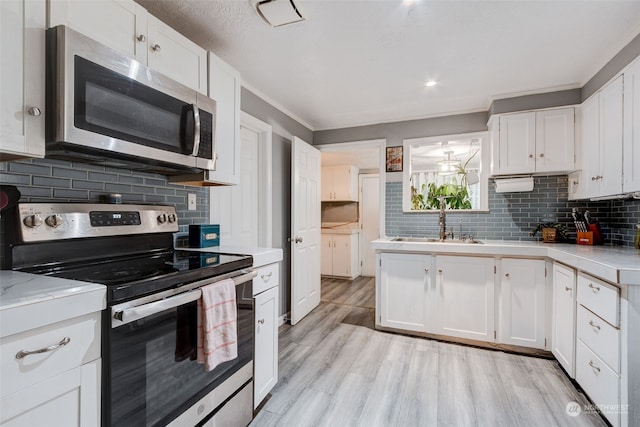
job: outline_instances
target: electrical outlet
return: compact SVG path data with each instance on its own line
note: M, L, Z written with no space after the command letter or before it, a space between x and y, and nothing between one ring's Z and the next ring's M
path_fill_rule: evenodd
M196 194L190 193L188 195L188 210L191 211L195 211L196 209Z

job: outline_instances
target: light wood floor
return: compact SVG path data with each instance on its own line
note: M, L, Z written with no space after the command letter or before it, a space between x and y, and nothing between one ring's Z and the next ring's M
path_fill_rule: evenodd
M572 384L555 361L388 333L373 330L374 290L373 278L360 278L353 281L322 279L322 304L295 326L283 325L279 331L279 382L251 425L256 427L271 426L361 426L366 427L407 426L605 426L597 414L583 412L572 418L566 412L567 403L574 401L582 406L588 403L585 398Z

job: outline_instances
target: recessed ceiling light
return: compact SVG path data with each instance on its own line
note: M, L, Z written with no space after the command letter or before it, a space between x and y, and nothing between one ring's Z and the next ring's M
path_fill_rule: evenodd
M427 88L428 87L432 87L436 85L437 83L435 81L431 80L426 83Z

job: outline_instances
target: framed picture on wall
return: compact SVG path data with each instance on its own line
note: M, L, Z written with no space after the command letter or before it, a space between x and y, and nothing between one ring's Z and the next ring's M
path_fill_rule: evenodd
M403 146L397 146L393 147L386 147L386 172L401 172L403 169Z

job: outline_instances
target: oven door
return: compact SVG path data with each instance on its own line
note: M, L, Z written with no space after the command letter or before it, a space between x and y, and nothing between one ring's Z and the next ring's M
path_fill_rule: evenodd
M255 272L238 275L234 280L236 284L238 355L236 359L218 365L214 370L207 372L202 364L196 363L193 342L195 338L198 288L181 292L180 288L117 305L105 311L109 319L104 322L107 339L103 347L103 426L165 426L204 398L237 373L251 372L254 340L254 307L252 297L252 282ZM197 412L204 419L216 406ZM244 385L251 380L250 376L239 381ZM197 285L203 286L217 280L215 278ZM177 293L167 297L166 292ZM239 383L237 377L230 382ZM222 401L231 396L223 396Z
M54 113L52 142L47 149L54 155L58 146L89 155L102 153L106 158L121 159L148 159L161 163L172 163L186 170L202 167L203 159L208 169L213 169L215 122L214 116L216 105L214 101L181 84L176 82L145 66L64 26L59 26L48 31L50 42L50 61L57 65L50 69L51 87L55 93L51 100Z

